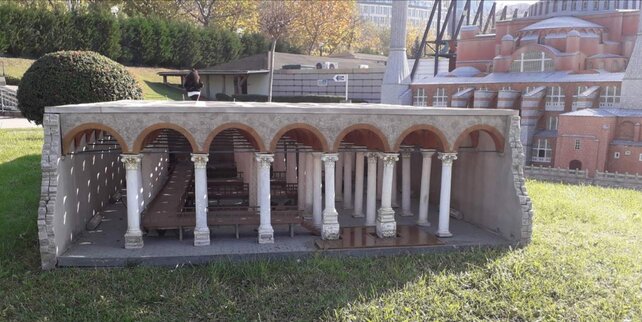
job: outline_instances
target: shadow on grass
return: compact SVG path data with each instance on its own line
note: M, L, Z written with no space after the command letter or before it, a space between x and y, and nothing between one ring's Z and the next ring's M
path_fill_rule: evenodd
M145 83L154 93L145 93L145 99L160 99L179 100L183 100L183 92L175 87L165 84L161 82L151 82L146 80Z
M39 190L41 179L40 163L41 155L26 155L4 163L0 163L0 203L0 279L3 274L15 273L20 270L31 268L35 265L38 251L37 228L37 216L39 197Z

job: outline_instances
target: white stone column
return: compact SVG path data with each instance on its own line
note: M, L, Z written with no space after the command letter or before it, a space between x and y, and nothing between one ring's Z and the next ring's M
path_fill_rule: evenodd
M336 161L335 189L336 197L336 201L342 201L343 199L343 176L344 172L343 169L344 157L345 159L344 153L340 152L338 153L339 159L337 163Z
M297 170L296 153L294 150L294 146L290 145L287 153L286 154L286 183L297 183Z
M327 153L322 156L325 168L325 208L323 212L323 217L321 229L321 235L323 240L330 240L339 239L340 229L338 219L338 214L335 208L335 187L334 183L335 175L335 164L338 159L338 155L335 153Z
M418 220L417 224L421 226L430 226L430 222L428 221L429 205L430 182L431 172L431 163L435 150L423 149L421 150L422 156L422 168L420 190L420 196L419 209Z
M452 169L452 162L457 159L457 153L438 153L438 157L442 162L441 189L440 197L438 230L436 234L439 237L451 237L452 235L449 230L450 210L451 189Z
M196 211L196 225L194 231L194 246L205 246L210 245L210 233L207 220L208 206L208 200L207 177L206 169L209 158L209 154L191 154L191 160L194 164L195 199Z
M305 210L305 188L306 184L305 179L305 172L306 158L304 153L298 151L297 156L298 156L297 177L297 200L298 210L303 211Z
M316 227L321 228L322 222L322 181L321 176L322 172L321 165L321 157L323 153L319 152L312 152L314 164L313 177L313 222Z
M367 172L367 187L366 210L366 226L375 226L376 210L376 205L377 171L378 155L377 153L369 152L367 155L367 161L368 165Z
M353 217L364 217L363 208L363 197L364 163L364 152L355 152L355 187L354 204L354 208Z
M253 153L247 153L246 157L247 157L248 166L246 167L248 173L244 174L244 176L248 176L248 187L249 191L248 204L250 207L254 207L258 206L258 171L255 158Z
M393 208L395 208L399 207L398 200L398 181L397 170L393 171L393 182L392 189L391 204Z
M382 193L383 175L383 163L379 160L378 164L377 165L377 173L376 190L377 200L381 200Z
M140 227L140 215L139 190L140 188L139 177L141 158L141 154L121 154L121 162L125 165L126 171L127 199L127 230L125 234L125 248L130 249L142 248L143 244L142 231Z
M344 188L343 195L343 209L353 209L353 203L352 176L352 172L354 160L354 152L348 151L343 153L344 159L344 168L343 166L344 173L343 177L344 181L343 188Z
M313 210L314 174L314 158L311 152L304 153L306 161L305 170L305 185L306 183L305 191L306 195L305 196L305 213L308 217L312 214Z
M260 225L258 231L258 243L262 244L267 243L273 243L274 241L273 235L274 231L271 224L271 203L270 170L271 164L274 160L274 154L269 154L257 153L255 159L257 163L259 183L258 181L260 216Z
M377 211L376 230L377 235L379 238L396 237L396 228L395 213L391 206L392 180L395 163L398 161L398 154L394 153L382 153L380 157L383 164L383 184L382 189L381 208Z
M402 209L401 216L412 216L411 205L411 188L410 175L411 157L411 153L408 151L404 151L401 153L402 165L401 163L402 171Z

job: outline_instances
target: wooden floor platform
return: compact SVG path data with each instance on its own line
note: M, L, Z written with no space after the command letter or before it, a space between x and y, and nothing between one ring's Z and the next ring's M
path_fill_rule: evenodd
M375 227L347 227L341 228L340 239L336 240L316 240L315 244L318 248L323 250L332 249L374 248L385 247L429 246L444 244L436 236L425 231L414 225L401 225L397 227L397 238L379 238L376 236Z

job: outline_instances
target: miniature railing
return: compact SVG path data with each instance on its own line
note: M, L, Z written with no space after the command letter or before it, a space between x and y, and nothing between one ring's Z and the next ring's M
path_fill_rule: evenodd
M524 166L524 172L526 177L533 179L545 181L560 182L572 184L589 184L607 187L615 187L642 190L642 174L614 173L597 171L593 177L589 177L588 171L586 170L556 168L540 166Z
M3 86L0 86L0 111L4 112L5 111L17 111L18 109L17 93Z

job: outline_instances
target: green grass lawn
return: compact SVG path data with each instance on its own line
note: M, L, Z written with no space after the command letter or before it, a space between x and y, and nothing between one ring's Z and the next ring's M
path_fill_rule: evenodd
M162 268L133 267L120 269L60 269L44 272L39 270L36 221L40 181L39 158L42 135L38 130L0 130L0 316L0 320L43 320L66 321L89 320L261 320L402 320L411 321L434 320L545 320L642 321L642 192L628 190L554 184L531 181L527 183L536 211L532 244L522 249L504 250L478 250L452 253L374 258L328 258L320 256L305 260L265 261L238 263L225 262L196 267Z
M156 74L157 72L168 71L171 69L144 67L127 67L137 80L143 89L144 99L149 100L182 100L182 91L174 87L168 86L162 83L162 77ZM0 66L3 65L5 74L14 77L21 78L25 71L30 67L34 60L30 59L16 58L10 58L0 57ZM171 84L178 85L181 80L177 77L169 77L168 80Z

